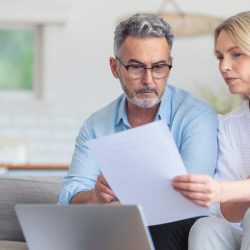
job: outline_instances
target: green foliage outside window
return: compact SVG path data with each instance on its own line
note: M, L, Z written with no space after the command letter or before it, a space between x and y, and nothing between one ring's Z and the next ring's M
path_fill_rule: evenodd
M0 29L0 90L32 90L33 78L34 53L35 49L35 35L34 31L30 30L8 29Z

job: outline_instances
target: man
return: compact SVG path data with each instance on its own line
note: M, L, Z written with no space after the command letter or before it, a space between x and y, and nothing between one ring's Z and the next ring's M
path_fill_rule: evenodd
M110 65L113 76L119 80L123 89L124 93L113 102L95 113L86 120L77 138L72 163L59 196L59 203L63 204L74 203L96 203L101 204L110 203L115 200L115 196L94 160L90 155L86 144L87 140L129 129L157 120L163 120L169 127L188 172L194 173L213 174L215 169L217 154L217 118L212 108L196 99L186 92L169 85L167 87L167 81L172 65L171 51L173 40L173 36L170 26L158 16L150 14L136 14L119 24L116 29L114 40L114 51L115 57L110 57ZM189 230L197 218L192 218L187 220L149 227L156 249L186 249Z

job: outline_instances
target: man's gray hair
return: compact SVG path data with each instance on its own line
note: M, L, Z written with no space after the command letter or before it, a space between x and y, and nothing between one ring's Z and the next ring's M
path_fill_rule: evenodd
M142 14L135 14L123 21L118 24L114 33L115 34L114 39L114 52L115 56L119 56L119 50L127 36L139 37L143 38L152 37L165 37L168 43L170 50L171 50L174 38L171 27L164 19L159 16L155 14L144 13Z

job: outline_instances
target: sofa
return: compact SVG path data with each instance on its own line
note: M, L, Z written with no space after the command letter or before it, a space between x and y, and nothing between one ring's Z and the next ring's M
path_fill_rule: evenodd
M62 177L58 176L0 176L0 250L28 250L27 244L25 243L25 239L16 216L14 208L16 204L33 203L56 203L58 194L61 186L62 181Z

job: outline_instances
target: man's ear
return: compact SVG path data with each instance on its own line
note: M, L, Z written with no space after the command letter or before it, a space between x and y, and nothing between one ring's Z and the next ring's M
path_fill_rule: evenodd
M173 63L173 59L172 55L169 59L169 64L172 65Z
M109 63L110 61L110 66L112 73L115 78L119 78L119 74L118 69L117 60L115 58L111 57L110 56Z

